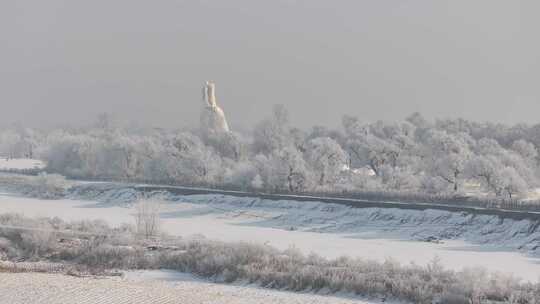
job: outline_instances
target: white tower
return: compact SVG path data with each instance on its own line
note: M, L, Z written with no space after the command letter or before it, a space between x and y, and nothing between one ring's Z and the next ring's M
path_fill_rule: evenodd
M215 90L215 83L211 81L206 81L206 82L202 89L202 96L204 104L201 114L200 123L201 131L207 136L212 134L216 134L225 133L229 132L229 127L223 111L216 103Z

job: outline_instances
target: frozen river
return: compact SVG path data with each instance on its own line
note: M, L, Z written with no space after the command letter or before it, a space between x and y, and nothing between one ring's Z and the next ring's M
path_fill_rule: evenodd
M499 250L489 247L469 244L462 241L446 241L441 244L385 238L376 232L354 233L330 233L306 231L301 229L286 229L261 225L261 219L273 216L268 210L255 208L238 210L220 210L200 202L196 204L179 201L165 203L162 208L163 230L170 234L184 236L201 235L209 239L225 241L244 241L265 244L282 249L294 246L306 254L313 252L325 257L332 258L344 255L382 261L389 257L402 263L427 264L437 256L445 266L457 270L467 267L484 267L493 272L500 272L513 275L527 280L536 281L540 278L540 259L529 257L518 252ZM114 225L133 222L133 208L114 205L100 204L91 201L69 200L44 200L20 197L6 193L0 193L0 213L16 212L29 216L59 217L66 220L101 219Z

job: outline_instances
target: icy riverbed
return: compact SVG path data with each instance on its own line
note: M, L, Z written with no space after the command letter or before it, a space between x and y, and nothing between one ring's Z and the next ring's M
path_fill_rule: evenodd
M538 280L540 276L540 260L515 251L503 250L504 246L484 245L473 245L462 240L448 240L438 243L410 240L417 235L422 238L423 234L415 234L418 227L425 233L428 226L422 227L422 223L409 217L410 223L400 228L403 219L391 218L379 212L379 219L370 213L366 222L360 210L348 210L354 214L345 215L334 208L322 210L323 206L316 203L276 202L272 204L255 199L247 203L241 199L219 196L193 196L189 197L171 197L164 201L162 208L163 229L170 234L185 236L199 235L211 239L226 241L243 241L261 243L283 249L293 246L307 254L313 252L319 255L331 258L344 255L382 261L388 257L403 263L427 264L437 256L445 266L457 270L467 267L484 267L492 271L507 273L532 281ZM3 192L0 196L0 213L15 212L30 216L57 216L66 220L101 219L113 224L117 224L133 222L133 207L128 202L129 193L106 199L102 196L98 196L99 201L67 199L57 200L44 200L21 197ZM443 229L441 225L430 230ZM300 210L297 204L303 204Z

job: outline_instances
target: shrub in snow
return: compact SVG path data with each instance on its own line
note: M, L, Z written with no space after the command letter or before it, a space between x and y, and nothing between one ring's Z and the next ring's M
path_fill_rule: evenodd
M256 189L262 189L264 184L260 175L258 173L253 179L251 182L251 186Z
M52 231L52 227L46 224L42 224L38 226L30 227L33 229L21 233L22 247L24 249L31 253L34 256L38 256L43 255L50 252L55 248L56 244L56 234Z
M138 235L148 239L149 237L157 236L160 231L160 214L159 214L162 202L159 198L149 198L147 199L142 199L136 202L135 209L135 224L137 231Z
M32 258L35 257L45 256L51 252L56 246L56 240L54 231L50 221L46 219L34 220L14 214L2 214L0 217L0 237L9 240L10 247L6 254L13 256L18 255L22 252L27 256ZM20 230L17 227L25 228Z
M380 175L385 188L396 191L409 191L417 189L420 182L417 176L411 171L407 168L403 168L387 166L382 166L380 170L381 171Z
M70 185L63 176L56 174L41 173L37 176L31 176L8 174L0 174L0 184L5 188L22 193L26 195L46 199L56 199L64 196L66 191Z
M231 185L240 187L242 189L248 189L252 187L251 183L257 174L257 170L255 166L250 162L242 161L231 164L225 172L224 179L224 183L227 185Z
M401 265L393 261L382 263L344 257L329 260L313 254L305 256L293 247L281 252L268 246L243 243L225 243L207 240L155 239L164 245L147 247L147 241L134 238L119 238L118 235L128 233L122 228L116 229L95 224L97 231L88 231L89 226L81 223L66 223L56 219L32 219L11 215L0 215L0 251L5 250L7 243L13 252L7 257L13 260L29 258L48 259L64 262L86 268L92 273L110 269L172 269L226 282L243 281L269 288L284 289L294 291L311 291L328 290L332 292L345 292L359 295L391 298L420 304L443 303L452 304L506 302L512 303L535 304L540 302L540 284L524 283L512 277L490 274L482 269L467 269L457 272L444 269L436 260L427 266ZM4 225L12 225L16 223L30 227L43 227L58 238L46 238L47 242L35 237L25 235L30 230L1 228Z
M31 193L40 198L49 199L53 199L61 197L65 194L64 193L68 186L66 179L62 175L54 174L40 173L35 180L31 182L32 189L30 189Z
M448 193L449 189L449 184L441 178L439 177L427 176L425 176L421 178L420 183L420 190L425 193L432 194Z
M15 248L9 239L8 239L4 237L0 237L0 261L9 259L14 257L18 255Z

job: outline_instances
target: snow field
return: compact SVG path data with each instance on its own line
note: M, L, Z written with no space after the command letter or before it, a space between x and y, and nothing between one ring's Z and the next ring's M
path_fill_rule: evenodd
M0 156L0 170L18 170L31 169L42 168L46 165L41 160L31 159L8 159L4 157Z
M126 278L104 277L94 278L90 277L80 278L57 274L29 273L0 273L0 303L21 304L36 303L59 304L83 303L104 304L132 303L145 304L167 304L171 303L194 304L208 304L212 303L233 304L277 304L281 303L296 304L318 303L323 304L367 304L382 303L378 301L369 301L331 296L317 295L306 293L295 293L244 286L215 284L186 278L177 278L173 281L164 282L146 278L140 274Z

